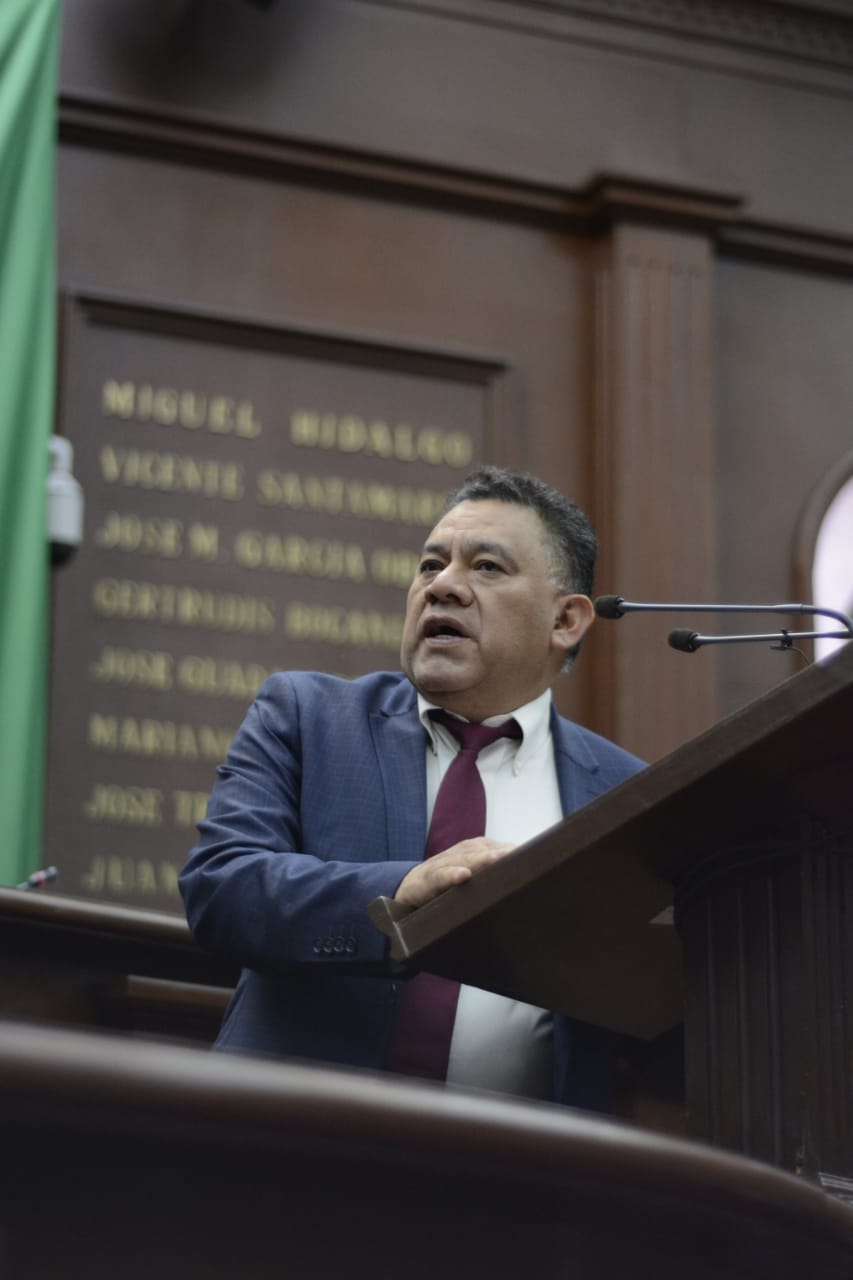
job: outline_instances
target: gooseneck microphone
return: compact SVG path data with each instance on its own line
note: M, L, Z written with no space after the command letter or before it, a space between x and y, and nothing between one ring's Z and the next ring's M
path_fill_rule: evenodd
M607 619L618 619L624 616L625 610L622 606L626 604L623 597L616 595L604 595L596 598L592 604L597 615ZM628 603L628 610L638 607Z
M790 631L786 629L768 634L726 635L702 635L690 629L676 629L669 634L668 642L673 649L691 654L704 645L758 642L770 643L774 648L790 649L795 641L820 638L853 639L853 620L842 612L828 608L800 603L789 603L765 605L747 604L735 604L631 602L618 595L599 596L593 603L596 614L606 619L618 619L630 612L667 612L742 613L765 613L830 617L840 623L845 630L816 632Z

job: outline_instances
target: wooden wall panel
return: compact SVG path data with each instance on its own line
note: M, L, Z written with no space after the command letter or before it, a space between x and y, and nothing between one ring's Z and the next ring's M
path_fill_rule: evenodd
M115 290L130 299L175 301L271 323L289 322L371 338L419 343L505 361L518 368L526 429L517 428L527 460L577 490L579 476L586 484L582 410L588 354L585 242L570 236L555 236L551 227L516 226L508 220L470 217L356 194L348 195L70 145L63 150L60 171L60 256L63 284L71 289Z
M712 367L711 254L707 237L620 224L600 245L596 284L596 370L595 375L596 511L603 541L601 589L632 601L713 600L715 585L715 532L711 475L713 451L711 404ZM716 713L713 662L707 653L689 657L666 647L667 631L680 623L674 615L627 616L618 621L599 621L595 652L601 716L608 734L649 758L657 758L713 723Z
M176 4L171 0L63 0L66 16L62 81L64 93L219 122L230 128L368 151L385 156L569 186L581 185L601 170L742 193L748 197L753 217L846 234L853 200L853 166L845 162L851 130L850 70L853 65L853 18L767 0L689 0L587 0L544 4L487 0L281 0L264 10L242 0L205 0L205 4Z
M850 354L853 331L853 288L848 280L835 280L810 273L721 261L716 274L716 452L719 543L719 590L732 600L788 601L800 586L795 576L796 535L801 514L816 484L853 447L853 361ZM755 645L720 657L719 705L721 713L732 710L801 667L803 660Z

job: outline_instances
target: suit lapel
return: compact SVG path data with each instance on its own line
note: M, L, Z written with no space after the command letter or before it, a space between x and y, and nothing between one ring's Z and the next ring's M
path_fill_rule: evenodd
M574 725L558 715L556 709L552 704L551 713L551 727L559 789L564 816L571 814L596 797L601 789L598 780L599 765Z
M370 714L370 729L377 757L384 794L389 855L393 859L422 858L424 849L426 833L425 731L417 715L415 691L405 679L379 709Z

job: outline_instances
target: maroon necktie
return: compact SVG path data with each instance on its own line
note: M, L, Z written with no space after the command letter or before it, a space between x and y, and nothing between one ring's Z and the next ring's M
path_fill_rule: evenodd
M430 711L431 718L443 724L460 743L460 749L445 773L438 791L426 843L425 857L430 857L463 840L485 835L486 805L485 791L476 762L479 751L502 737L520 738L523 731L514 719L495 727L462 721L442 711ZM397 1017L388 1068L395 1072L438 1080L445 1080L459 992L459 983L432 974L420 973L405 983Z

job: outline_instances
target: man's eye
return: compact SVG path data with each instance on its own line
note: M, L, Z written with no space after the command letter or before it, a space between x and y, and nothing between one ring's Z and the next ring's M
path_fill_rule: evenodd
M476 567L479 570L483 570L487 572L503 572L503 566L492 560L482 560L477 562Z
M425 574L439 572L442 570L443 566L441 562L434 559L426 559L421 562L419 568L419 574Z

